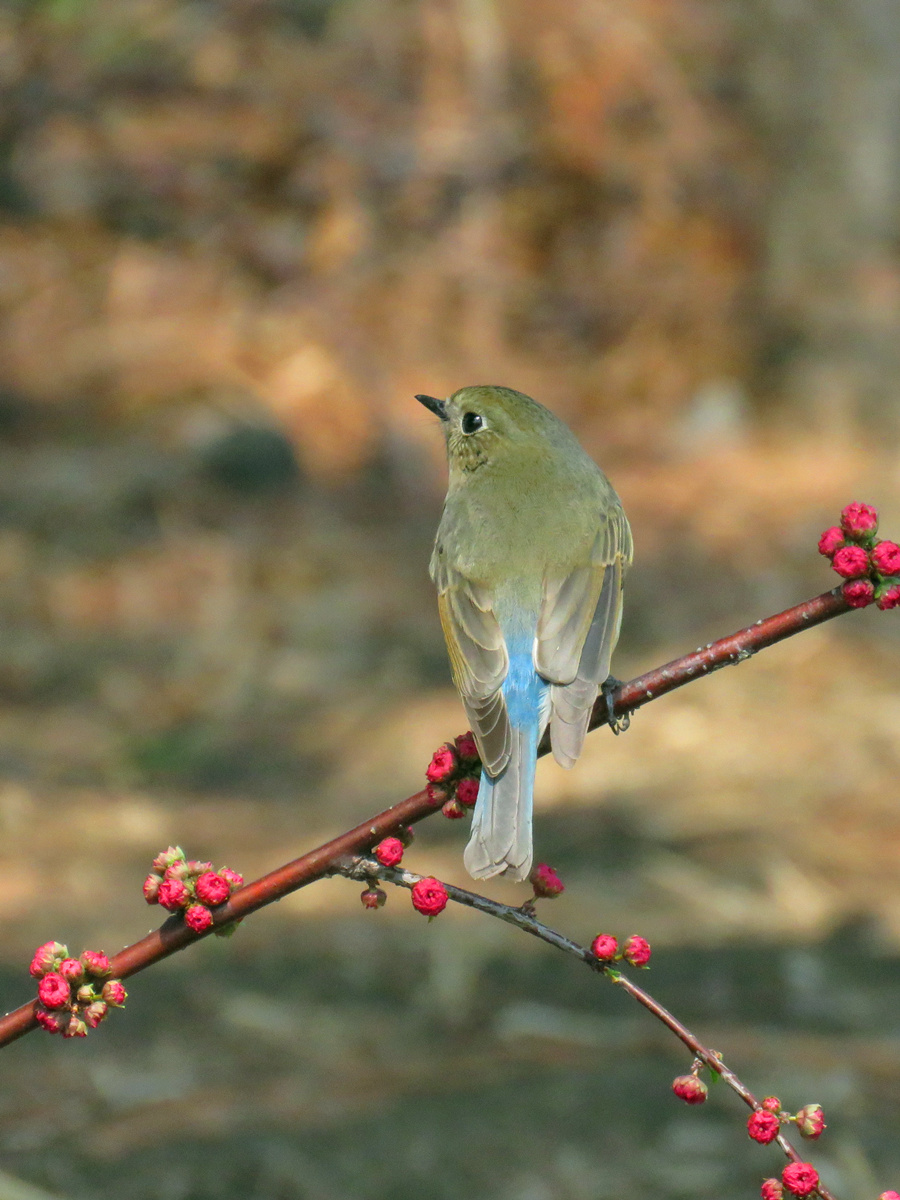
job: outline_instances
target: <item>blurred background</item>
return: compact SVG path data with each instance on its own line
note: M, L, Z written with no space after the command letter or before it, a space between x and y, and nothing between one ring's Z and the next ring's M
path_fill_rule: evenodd
M152 856L170 842L254 877L419 788L432 748L465 727L449 676L427 564L445 484L441 432L411 396L492 381L533 393L571 424L617 485L637 542L615 672L624 679L833 585L815 540L850 499L877 504L886 536L900 535L900 8L887 0L6 0L0 3L0 1002L8 1009L29 997L29 955L47 938L113 952L157 923L139 891ZM537 1200L751 1196L783 1160L746 1139L743 1107L720 1087L702 1111L685 1109L668 1091L688 1055L614 989L507 927L461 910L428 925L398 893L379 914L361 910L358 885L329 880L133 980L128 1010L79 1045L35 1034L3 1052L0 1200L47 1200L110 1193L140 1200L439 1200L459 1197ZM545 918L578 939L640 931L655 947L649 987L730 1061L757 1094L824 1104L831 1129L809 1155L842 1200L868 1200L900 1181L900 695L900 622L872 609L851 614L649 706L620 739L598 731L572 773L545 761L538 773L537 851L568 884ZM462 884L463 822L421 825L409 865ZM498 882L491 894L519 903L523 889Z

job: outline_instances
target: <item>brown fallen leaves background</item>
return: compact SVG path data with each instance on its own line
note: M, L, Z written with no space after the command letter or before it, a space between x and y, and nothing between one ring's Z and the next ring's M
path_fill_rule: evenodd
M23 1002L31 950L47 937L113 951L149 927L139 887L152 855L171 840L253 876L417 788L433 746L462 728L425 568L444 484L441 439L411 395L497 381L531 392L569 421L618 485L638 545L616 671L624 678L831 585L814 541L851 498L877 504L885 536L900 536L898 189L895 70L900 16L886 3L482 0L17 1L0 6L0 902L4 1006ZM774 1164L748 1140L726 1097L683 1113L666 1092L682 1058L644 1018L512 932L456 912L427 927L397 895L379 915L361 911L352 884L330 880L134 982L129 1008L81 1047L34 1036L7 1051L0 1089L3 1200L82 1195L100 1186L135 1198L497 1196L510 1200L751 1195ZM825 1105L831 1127L813 1155L830 1187L860 1200L898 1182L899 640L893 613L854 613L652 705L619 740L597 732L576 770L539 769L537 845L569 886L547 917L576 937L641 931L655 946L652 990L732 1059L755 1089ZM461 880L461 828L436 818L421 828L409 865Z

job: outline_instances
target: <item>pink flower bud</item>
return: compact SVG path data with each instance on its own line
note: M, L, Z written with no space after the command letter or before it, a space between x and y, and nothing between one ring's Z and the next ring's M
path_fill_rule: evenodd
M460 759L466 762L478 761L479 757L478 750L474 735L470 730L465 733L456 737L455 744L458 755Z
M101 952L87 950L82 953L80 960L89 974L95 977L101 978L109 974L111 970L110 960L106 954Z
M894 541L882 540L877 543L871 552L872 564L878 572L885 576L900 575L900 547Z
M863 547L856 545L849 545L841 548L836 551L832 560L832 566L835 571L844 578L851 579L865 575L869 568L868 554Z
M162 877L155 873L150 873L145 880L142 889L145 900L149 904L154 904L158 902L158 893L159 887L162 881Z
M883 610L888 610L900 606L900 583L891 583L887 586L878 588L876 594L876 599L878 607Z
M850 606L856 608L863 608L872 603L875 598L876 592L875 587L869 579L853 579L843 584L841 589L844 597Z
M471 778L464 778L457 783L456 792L456 799L458 803L465 807L472 807L476 804L479 788L479 781Z
M455 772L457 765L456 749L446 744L435 751L426 770L426 779L432 783L439 783L448 779Z
M770 1096L762 1100L761 1105L764 1111L777 1114L781 1109L781 1103L779 1098L775 1096Z
M872 506L855 501L844 508L841 515L841 526L848 536L853 537L864 538L874 534L877 530L878 522L877 510Z
M112 979L105 982L101 991L101 997L109 1006L120 1007L124 1005L127 998L127 993L120 979Z
M764 1181L761 1187L761 1196L762 1200L783 1200L783 1190L781 1182L777 1179L773 1178L769 1178Z
M536 898L554 898L564 891L565 887L554 870L548 864L540 863L533 868L529 877Z
M708 1092L708 1086L695 1075L690 1074L677 1077L672 1084L673 1093L689 1105L700 1104L706 1101Z
M51 972L42 977L38 986L38 994L41 1001L48 1009L61 1009L69 1003L71 995L70 985L59 973Z
M175 847L169 846L167 850L159 854L153 861L152 865L153 871L161 875L171 866L176 862L183 861L185 857L184 852L180 847Z
M62 1031L63 1038L82 1037L86 1037L88 1031L85 1021L73 1013Z
M429 917L437 915L445 908L448 901L448 896L444 885L434 877L427 877L420 880L413 886L411 895L414 908L419 912Z
M84 968L82 963L77 959L66 958L59 964L58 973L70 983L77 983L84 977Z
M799 1133L805 1138L812 1140L818 1139L826 1127L824 1119L824 1114L820 1105L815 1103L806 1105L798 1111L794 1119Z
M780 1125L777 1115L767 1111L754 1111L748 1120L747 1127L749 1137L761 1144L768 1144L776 1138L779 1131Z
M426 788L427 795L430 802L434 807L439 807L447 800L448 796L447 789L436 785L430 782Z
M642 967L647 964L651 956L651 947L645 938L633 934L626 942L623 948L623 956L632 966Z
M232 891L243 886L245 881L243 876L227 867L222 867L218 874L227 881Z
M819 1181L818 1173L810 1163L795 1163L788 1164L782 1172L782 1181L785 1187L794 1195L800 1197L807 1197L817 1189Z
M453 820L463 818L466 814L466 809L455 799L449 799L442 806L442 814L447 818Z
M69 956L66 945L53 941L42 944L36 951L30 964L29 971L32 976L38 978L50 971L55 970L60 962Z
M616 956L618 952L618 945L617 940L613 935L601 934L596 936L591 945L591 951L595 957L602 961L612 961Z
M35 1018L41 1028L50 1033L61 1033L63 1029L68 1023L70 1016L69 1011L50 1011L37 1004L34 1011Z
M818 545L818 550L822 555L830 558L844 543L844 533L842 529L836 526L824 531L819 540Z
M403 843L396 837L389 837L382 840L374 849L374 855L383 866L393 867L401 862L404 851Z
M91 1028L96 1028L108 1015L109 1007L103 1000L97 1000L88 1005L84 1010L84 1018L87 1025Z
M364 907L368 909L376 909L382 907L386 902L387 896L384 890L378 887L373 887L368 888L361 893L361 901Z
M214 906L222 903L229 898L231 890L229 883L222 875L211 871L206 871L197 878L194 891L197 899L210 906Z
M201 872L196 872L192 869L192 865L186 861L180 860L170 865L165 871L163 877L164 881L176 881L186 883L194 876Z
M883 1192L879 1197L879 1200L900 1200L900 1193L893 1190Z
M158 892L158 902L169 911L174 912L178 911L186 905L190 898L190 893L184 883L175 879L165 879L160 885Z
M212 915L209 909L205 906L201 904L191 904L185 909L184 916L185 922L194 932L202 933L212 925L213 921Z

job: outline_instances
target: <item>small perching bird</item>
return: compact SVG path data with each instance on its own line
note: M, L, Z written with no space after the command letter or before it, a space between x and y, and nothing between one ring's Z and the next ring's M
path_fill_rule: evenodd
M549 722L553 755L562 766L571 767L580 753L594 702L606 678L621 624L623 576L632 558L631 532L616 492L570 431L552 412L522 393L500 386L462 387L445 401L421 394L415 397L441 419L450 464L448 491L430 565L454 680L475 734L483 769L464 866L476 880L504 873L517 881L526 878L532 865L532 809L537 747Z

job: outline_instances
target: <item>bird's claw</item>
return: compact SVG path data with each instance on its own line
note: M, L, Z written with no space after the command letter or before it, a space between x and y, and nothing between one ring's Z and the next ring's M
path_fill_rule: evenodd
M606 706L606 721L612 731L616 736L628 730L630 726L630 713L626 713L620 717L616 716L614 696L616 691L620 686L622 682L610 674L601 686L600 690Z

